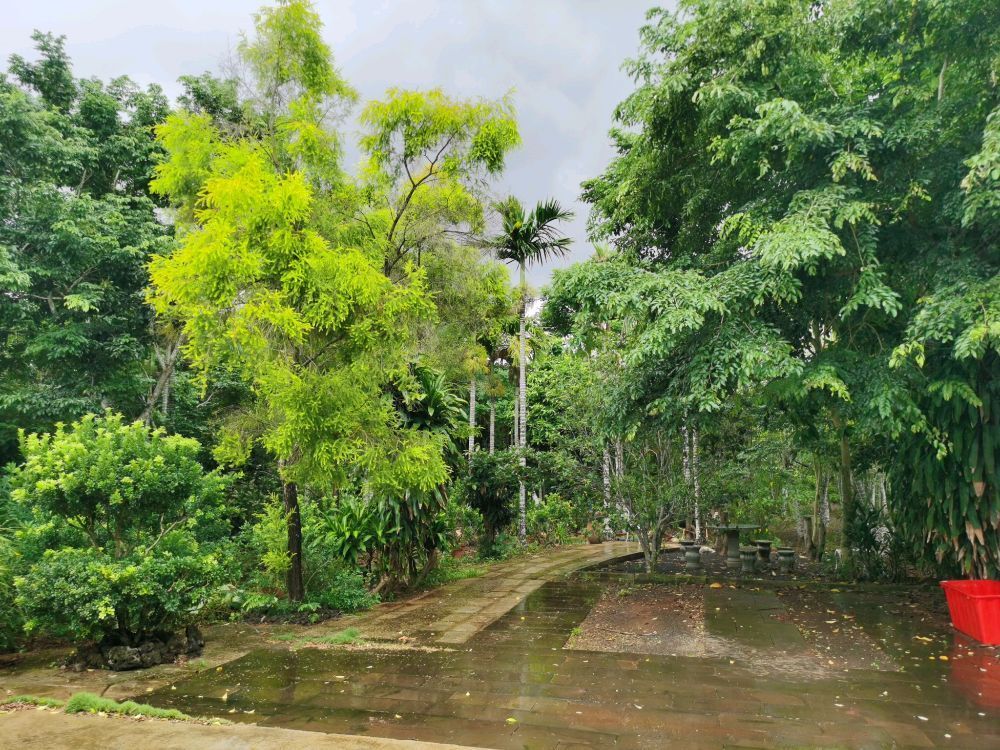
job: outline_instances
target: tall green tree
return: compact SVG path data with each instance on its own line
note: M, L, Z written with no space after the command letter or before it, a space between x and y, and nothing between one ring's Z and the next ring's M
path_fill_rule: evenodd
M329 50L319 35L319 21L307 4L292 2L262 12L257 18L257 37L241 49L258 77L259 96L250 104L251 130L232 137L217 130L208 114L180 113L157 130L169 157L158 169L154 189L171 199L185 218L179 249L153 260L151 299L161 315L178 321L186 336L185 352L203 379L216 367L235 369L251 384L257 403L216 450L220 458L233 460L245 455L252 441L260 441L281 464L289 535L288 595L296 601L304 596L298 482L332 489L359 473L372 492L393 495L400 503L408 491L429 491L445 478L440 442L429 433L406 427L385 387L407 379L417 321L434 313L420 273L408 270L405 282L396 284L383 274L380 262L356 247L331 245L315 228L316 203L325 186L341 181L336 134L323 128L322 100L343 98L348 90L331 66Z
M887 4L873 0L794 1L758 0L691 0L674 12L653 10L643 30L640 56L628 64L638 89L618 108L613 136L620 151L603 175L585 184L585 196L594 206L591 229L623 250L622 262L589 267L564 283L566 309L589 310L590 319L628 312L639 325L624 358L632 384L629 397L635 408L716 410L734 390L767 386L773 403L790 412L812 412L829 423L839 442L839 483L848 530L856 511L853 472L860 457L890 467L903 459L900 437L913 435L928 466L968 440L935 416L934 401L960 401L977 409L995 375L996 224L994 114L1000 102L994 45L1000 23L989 2ZM987 476L978 496L970 477L932 501L950 508L946 525L935 512L913 511L928 520L953 565L978 576L996 568L998 507L995 481ZM934 342L938 365L915 371L922 343ZM959 299L933 333L928 326L946 299ZM901 484L896 502L916 510L922 502ZM993 433L987 410L979 409L972 430ZM915 548L928 537L911 524ZM905 471L918 470L910 453Z
M239 53L247 71L237 90L247 92L234 109L226 82L203 77L187 83L196 112L180 112L157 130L169 158L158 169L154 189L170 199L179 221L180 248L153 261L151 298L158 312L182 330L185 353L204 383L218 370L240 373L252 390L254 400L232 419L216 452L219 459L238 463L254 444L264 446L280 464L288 529L288 594L293 599L303 598L300 485L327 495L348 487L380 504L397 525L397 534L414 542L385 552L412 573L413 554L433 556L432 521L443 505L448 468L444 454L452 436L436 423L434 393L447 390L418 361L445 304L420 262L427 253L448 255L452 232L473 231L481 224L482 205L476 191L482 179L502 168L505 152L517 143L517 127L505 102L453 100L440 92L391 92L363 109L362 166L356 178L343 171L336 119L357 97L336 70L313 6L304 0L288 0L255 15L255 33L241 42Z
M428 286L437 307L439 321L425 329L421 337L421 353L423 358L441 369L450 379L469 385L467 448L470 455L474 451L478 434L477 399L480 385L490 373L491 356L514 309L514 295L507 270L499 263L485 259L480 248L462 245L436 247L433 251L424 253L421 265L427 272Z
M0 78L0 424L0 462L16 456L16 429L49 430L53 424L110 406L134 417L142 412L149 392L151 316L141 293L147 281L145 264L154 252L162 252L169 241L169 229L158 221L147 187L160 152L151 128L168 112L167 100L156 85L142 91L125 77L106 83L74 78L62 38L36 32L37 61L11 56L9 74Z
M522 468L526 463L527 399L526 316L528 297L526 266L566 255L571 239L559 233L557 223L570 220L573 214L553 199L538 203L532 211L527 212L519 200L511 196L495 206L501 220L501 229L489 243L500 260L516 264L519 272L519 370L518 437ZM526 492L523 477L519 487L519 536L522 542L526 539Z

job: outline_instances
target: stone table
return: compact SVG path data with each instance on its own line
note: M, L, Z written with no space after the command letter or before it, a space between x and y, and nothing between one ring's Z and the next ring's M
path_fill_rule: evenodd
M711 525L706 528L720 531L726 535L726 563L729 568L739 569L741 564L740 557L739 539L741 532L757 530L762 527L755 524L724 524L720 525Z

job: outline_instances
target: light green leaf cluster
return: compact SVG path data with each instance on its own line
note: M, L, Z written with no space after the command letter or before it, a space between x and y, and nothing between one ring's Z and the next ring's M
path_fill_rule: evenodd
M274 97L281 88L291 85L300 89L302 93L316 99L346 95L352 98L356 95L331 64L332 54L328 45L323 41L320 31L322 23L311 3L304 0L279 0L275 7L263 7L254 17L256 36L253 40L243 37L239 46L239 54L251 67L265 96Z
M360 115L365 131L359 143L366 157L360 185L344 201L357 221L367 230L367 243L384 258L386 273L394 273L403 261L448 240L448 232L479 234L484 228L483 180L502 171L507 153L521 142L510 100L456 100L437 89L418 91L390 89L382 100L369 103Z
M386 387L406 376L417 326L435 315L422 271L407 267L401 284L392 282L368 254L352 247L332 246L310 223L315 211L315 190L302 172L277 172L260 144L247 140L225 141L209 132L204 117L179 115L165 125L169 158L153 188L178 201L189 197L191 181L202 179L192 214L196 221L183 232L181 245L169 256L157 256L151 265L152 302L160 314L179 321L187 338L186 353L204 379L215 366L233 367L248 379L261 402L264 446L285 463L287 476L332 487L357 477L385 489L426 488L445 479L440 447L426 435L403 427ZM245 442L230 437L226 453L234 457L245 454ZM189 158L192 151L209 158ZM180 149L174 162L172 144Z

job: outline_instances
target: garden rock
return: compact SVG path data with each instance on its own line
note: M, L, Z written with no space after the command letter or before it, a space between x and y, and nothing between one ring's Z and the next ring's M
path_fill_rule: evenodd
M75 671L105 668L115 671L124 671L155 666L159 664L172 662L183 656L195 656L201 653L204 646L204 637L196 626L190 625L182 632L154 636L134 646L125 645L117 642L105 642L99 645L81 646L68 660L67 667Z
M143 666L142 659L138 648L123 646L115 646L107 649L104 653L105 661L108 668L115 671L122 671L134 669Z

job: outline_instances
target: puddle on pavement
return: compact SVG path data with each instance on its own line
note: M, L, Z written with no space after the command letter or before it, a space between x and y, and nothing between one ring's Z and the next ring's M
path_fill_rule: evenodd
M805 681L794 671L745 658L751 651L785 650L797 660L815 648L792 621L771 617L789 608L776 593L701 587L705 635L740 646L733 654L708 650L695 656L573 650L564 647L612 584L570 579L545 584L508 613L455 650L434 652L330 649L258 650L217 670L205 671L145 697L152 705L177 708L188 713L300 729L452 743L495 748L549 748L568 746L619 748L662 747L667 739L683 740L688 747L717 747L729 743L805 746L883 746L887 744L1000 747L1000 699L996 650L972 648L948 634L949 661L936 659L945 645L937 632L916 633L912 618L899 618L889 605L875 612L870 601L829 595L823 606L862 623L871 642L882 648L881 637L900 646L884 647L887 663L905 658L906 671L825 668ZM925 654L926 645L914 636L933 638L932 654ZM920 667L908 660L915 648L920 650ZM677 614L665 604L663 618Z

